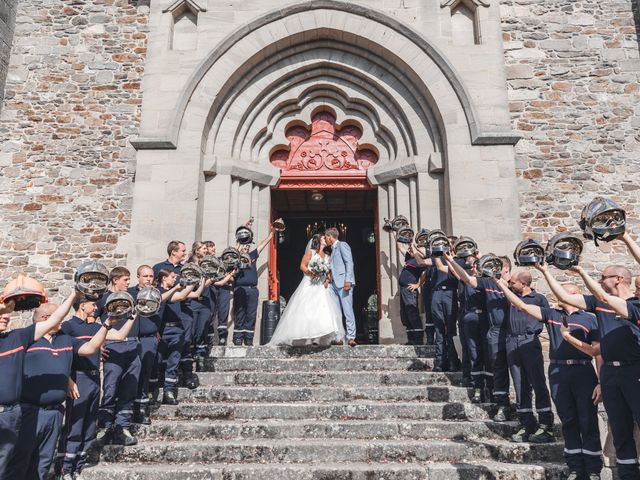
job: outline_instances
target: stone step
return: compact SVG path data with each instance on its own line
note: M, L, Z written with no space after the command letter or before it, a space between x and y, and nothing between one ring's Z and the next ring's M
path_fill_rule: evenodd
M266 358L223 358L205 358L205 371L217 372L234 371L274 372L297 371L309 372L328 371L421 371L433 369L434 359L383 358Z
M220 420L236 420L240 419L253 420L276 419L290 420L309 419L332 419L347 420L354 419L363 420L390 419L435 420L489 420L496 411L496 405L490 404L451 403L428 402L424 403L416 402L374 402L352 401L351 402L305 403L284 402L280 403L219 403L215 404L199 403L182 403L177 406L164 406L156 413L156 418L184 418Z
M251 385L308 386L314 385L335 386L340 385L357 387L364 386L405 385L460 385L462 378L461 372L411 372L393 371L371 372L304 372L292 371L288 372L205 372L198 373L201 385L229 386L234 385Z
M563 458L562 444L515 444L504 441L492 440L469 442L461 442L438 440L369 440L365 442L358 440L333 439L329 442L324 439L299 438L282 440L263 439L253 440L201 440L185 442L147 442L131 447L105 446L100 454L101 460L108 462L181 463L303 463L314 462L321 458L323 462L461 462L480 459L495 460L512 463L545 462L561 462Z
M216 346L211 349L210 357L221 358L229 357L234 358L293 358L308 357L341 358L426 358L435 356L435 346L378 345L359 345L355 347L339 346L314 346L292 347L275 347L258 346L244 347L228 346L222 347Z
M380 386L372 387L328 386L298 387L274 386L222 387L206 385L193 390L179 388L178 399L187 402L297 402L302 401L317 402L364 400L399 401L469 402L474 389L451 386Z
M389 419L377 420L326 421L310 420L264 420L259 422L233 421L197 421L191 420L179 421L175 420L170 421L164 420L154 420L152 426L134 426L135 435L142 441L153 440L189 441L195 438L203 440L265 439L303 438L382 439L446 439L459 441L481 439L496 439L507 438L517 430L517 422L498 423L491 421L477 421L455 422L438 420L424 421L405 421Z
M547 464L538 462L534 465L501 463L489 460L474 460L461 463L393 463L303 464L279 464L169 465L117 464L103 463L83 471L83 479L88 480L326 480L466 480L559 480L564 479L564 466L557 464Z

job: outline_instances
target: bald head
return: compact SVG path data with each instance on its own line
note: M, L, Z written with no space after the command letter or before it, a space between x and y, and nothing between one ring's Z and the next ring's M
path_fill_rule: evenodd
M572 294L580 294L580 290L578 286L572 283L564 283L560 285L562 286L562 287L567 293Z
M622 282L629 286L631 285L631 281L632 277L631 272L628 268L622 265L611 265L607 267L603 272L603 276L610 276L614 275L620 277L622 280Z
M521 271L517 271L514 275L517 279L520 282L526 286L529 287L531 286L533 279L529 271L525 270L519 270Z
M41 305L34 310L32 321L33 319L33 323L37 323L48 319L55 311L58 307L58 305L50 303L46 303Z

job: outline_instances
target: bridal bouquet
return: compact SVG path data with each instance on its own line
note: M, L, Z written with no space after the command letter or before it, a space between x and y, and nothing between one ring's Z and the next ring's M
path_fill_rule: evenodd
M317 256L316 256L310 260L307 269L315 276L311 278L313 282L324 282L327 274L329 273L330 269L329 263L322 258Z

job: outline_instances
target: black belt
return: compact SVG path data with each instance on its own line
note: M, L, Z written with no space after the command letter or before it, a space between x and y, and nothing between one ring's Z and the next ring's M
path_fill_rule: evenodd
M25 405L30 407L37 408L50 411L55 410L62 410L62 404L42 405L33 404L26 402L21 402Z
M608 366L618 367L632 365L637 363L639 362L621 361L605 361L604 364Z
M236 285L236 288L253 288L253 289L257 288L257 285Z
M139 339L136 337L125 337L124 339L120 340L107 340L103 343L107 344L118 343L122 343L132 341L136 341Z
M98 370L77 370L76 373L81 373L90 376L98 376L100 375L100 371Z
M0 405L0 413L2 413L10 411L17 407L17 404L12 404L14 405Z
M150 334L140 335L139 339L140 338L155 338L157 334L157 332L155 332Z
M591 360L581 359L571 359L563 360L555 359L551 359L549 364L568 365L591 365L592 361Z

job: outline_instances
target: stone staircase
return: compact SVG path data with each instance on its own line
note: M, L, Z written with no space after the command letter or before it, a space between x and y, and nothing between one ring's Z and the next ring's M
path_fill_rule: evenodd
M384 346L332 347L308 347L275 349L260 347L215 347L206 362L206 372L199 373L201 386L194 391L180 390L178 407L161 407L152 425L138 429L139 445L132 447L108 446L101 451L99 464L84 471L85 480L251 480L303 480L338 479L351 480L466 479L525 480L563 478L562 444L535 445L510 443L506 438L515 430L515 423L498 424L490 420L495 408L489 404L471 405L469 389L460 387L461 376L457 373L431 373L433 347Z

